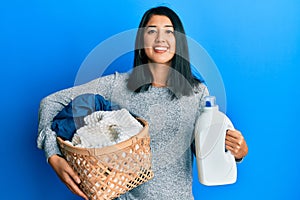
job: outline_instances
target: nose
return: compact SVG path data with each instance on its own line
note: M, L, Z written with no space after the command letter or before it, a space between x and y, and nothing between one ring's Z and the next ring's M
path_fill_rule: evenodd
M163 30L159 29L161 30L158 30L157 37L156 38L156 42L165 42L165 38Z

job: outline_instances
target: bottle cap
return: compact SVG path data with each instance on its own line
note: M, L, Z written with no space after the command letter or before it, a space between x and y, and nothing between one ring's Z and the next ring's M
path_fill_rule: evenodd
M216 100L215 96L206 96L205 99L205 107L215 107L216 105Z

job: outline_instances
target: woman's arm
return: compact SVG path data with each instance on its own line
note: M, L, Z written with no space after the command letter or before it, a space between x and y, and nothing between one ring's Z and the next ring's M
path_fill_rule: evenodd
M46 97L42 100L40 104L39 115L39 123L37 143L38 148L45 150L46 157L48 162L53 169L61 180L73 193L87 200L87 196L79 189L78 185L81 181L78 176L61 155L56 139L56 133L51 130L51 125L54 118L57 114L77 96L86 93L101 94L104 98L109 99L110 97L112 86L114 82L116 74L97 79L82 85L63 90L50 95Z
M45 150L46 157L47 159L51 156L56 154L61 155L56 141L56 133L51 129L51 125L54 118L63 108L65 106L73 100L77 96L86 93L101 94L104 98L108 99L110 98L111 90L115 77L115 75L110 75L108 76L102 77L89 82L85 84L67 89L62 90L52 94L46 97L41 101L39 111L39 122L37 144L38 148Z

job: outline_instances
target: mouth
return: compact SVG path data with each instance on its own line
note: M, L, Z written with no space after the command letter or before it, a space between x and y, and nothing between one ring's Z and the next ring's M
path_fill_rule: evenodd
M155 46L154 49L155 52L158 53L163 53L167 51L168 51L169 48L165 46Z

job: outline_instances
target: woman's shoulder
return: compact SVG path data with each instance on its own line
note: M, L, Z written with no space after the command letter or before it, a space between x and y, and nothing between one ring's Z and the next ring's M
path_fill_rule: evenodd
M124 73L123 71L123 73L115 71L113 74L108 75L104 76L102 80L100 81L108 82L110 86L110 87L115 88L125 89L127 86L127 82L129 77L129 73Z
M117 77L116 78L120 79L127 80L129 76L129 72L117 72L117 71L113 74Z
M128 79L129 75L129 73L119 72L115 71L114 73L102 75L102 76L95 79L94 81L105 81L109 82L124 81Z
M194 94L199 95L199 93L202 97L202 95L207 96L209 94L208 89L205 83L201 82L199 82L195 84L193 88L193 90Z

